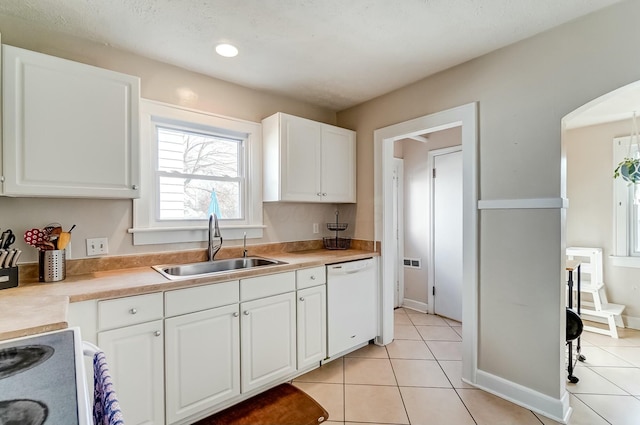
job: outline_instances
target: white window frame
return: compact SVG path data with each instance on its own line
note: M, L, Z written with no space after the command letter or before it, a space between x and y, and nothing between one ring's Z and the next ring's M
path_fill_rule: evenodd
M247 238L262 238L264 228L262 206L262 151L261 147L262 131L262 124L218 115L160 102L142 99L140 103L141 145L141 176L140 198L133 201L133 228L128 230L133 236L133 245L162 244L206 241L208 237L208 220L157 220L156 209L158 193L156 173L157 148L156 133L156 125L171 122L183 123L187 126L213 128L237 134L246 134L245 148L245 164L246 180L244 204L245 212L243 220L220 221L221 236L225 239L241 239L246 231Z
M632 252L634 244L633 238L634 226L632 221L633 215L632 211L633 205L631 200L632 196L633 187L621 178L613 179L613 224L614 230L613 235L614 239L613 244L613 254L611 257L613 266L632 267L640 268L640 252ZM619 162L630 155L629 146L631 142L631 136L613 138L613 162L612 173Z

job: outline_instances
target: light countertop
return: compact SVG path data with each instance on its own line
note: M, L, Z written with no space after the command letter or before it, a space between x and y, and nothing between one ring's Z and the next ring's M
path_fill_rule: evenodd
M64 281L53 283L27 282L16 288L0 290L0 340L35 334L68 327L67 317L68 303L97 299L115 298L208 284L268 274L277 273L341 262L356 260L378 256L377 252L353 249L345 250L318 250L273 253L267 257L288 263L277 265L222 273L202 278L189 278L178 280L169 280L149 266L68 276Z

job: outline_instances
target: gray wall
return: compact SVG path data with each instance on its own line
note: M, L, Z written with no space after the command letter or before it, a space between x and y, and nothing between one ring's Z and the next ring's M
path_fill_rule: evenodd
M426 305L429 300L428 287L430 271L433 269L429 259L431 234L428 219L431 206L431 193L428 162L429 151L460 145L461 141L461 126L428 134L426 143L410 139L406 139L395 142L398 146L396 157L402 157L404 166L404 210L404 256L410 258L420 258L422 262L422 268L404 268L404 297L406 301L414 301Z
M466 63L338 114L338 124L358 131L358 162L366 165L358 169L357 237L370 238L374 235L374 130L421 116L477 101L479 109L479 197L484 201L547 198L558 200L565 195L561 139L561 121L564 116L594 98L637 80L640 75L640 60L629 52L636 51L640 30L635 18L640 15L640 1L627 1ZM543 209L488 209L479 211L479 242L478 323L465 325L478 327L478 370L559 400L565 395L563 344L564 336L564 242L565 210L558 208Z

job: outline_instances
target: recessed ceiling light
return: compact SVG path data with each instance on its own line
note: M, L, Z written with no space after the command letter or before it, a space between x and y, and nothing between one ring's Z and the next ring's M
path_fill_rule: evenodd
M237 56L238 52L238 50L234 45L224 43L222 44L217 45L215 49L218 54L224 57L233 57Z

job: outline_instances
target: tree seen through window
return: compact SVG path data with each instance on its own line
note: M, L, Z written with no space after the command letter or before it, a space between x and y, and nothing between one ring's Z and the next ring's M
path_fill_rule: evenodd
M159 219L164 220L205 219L214 211L220 219L243 219L242 193L244 180L244 172L242 165L243 140L230 137L199 133L166 127L157 127L158 153L159 203Z

